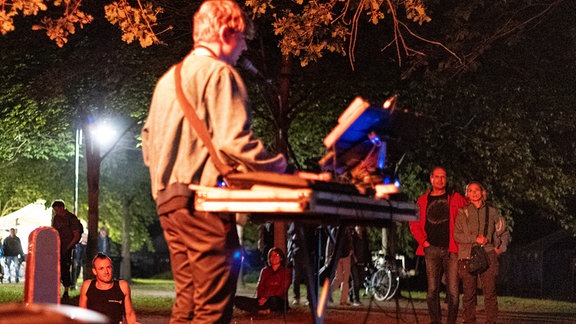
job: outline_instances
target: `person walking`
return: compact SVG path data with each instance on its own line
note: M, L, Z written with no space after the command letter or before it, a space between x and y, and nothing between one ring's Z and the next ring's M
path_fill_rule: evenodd
M65 203L61 200L57 200L52 203L53 214L52 223L52 227L56 229L59 234L60 242L60 269L62 285L64 286L64 291L62 299L66 301L69 299L69 289L72 283L71 272L72 252L75 246L79 242L82 232L82 226L76 216L65 208Z
M417 200L420 210L420 219L409 223L411 232L418 244L416 255L424 256L426 268L427 284L427 305L431 324L442 324L442 315L440 301L440 290L441 278L445 273L448 308L447 323L452 324L456 322L458 314L459 300L458 259L458 247L453 237L454 223L459 209L468 203L462 195L454 191L447 190L447 181L445 168L435 166L430 175L431 188Z
M284 173L288 164L282 155L268 155L263 143L255 138L252 131L247 89L238 72L232 67L247 48L246 39L253 37L253 25L234 0L204 1L194 15L193 22L194 48L181 62L167 71L158 82L154 91L147 119L142 131L142 147L144 162L149 168L151 179L151 192L157 206L157 211L169 250L171 266L175 284L176 297L172 308L171 323L230 323L233 311L233 302L240 266L240 249L234 213L217 213L194 211L194 192L190 184L212 187L216 187L221 176L215 160L238 170ZM205 143L186 116L184 109L191 114L195 112L199 120L206 125L215 152L209 153L209 143Z
M352 293L351 298L352 302L352 306L361 306L360 297L360 291L364 284L366 276L366 269L369 265L371 258L368 239L365 226L355 226L352 236L351 274L352 280Z
M460 208L455 222L454 237L459 246L458 255L458 272L462 280L463 294L463 324L476 323L477 283L479 277L483 293L486 318L487 324L498 323L498 309L496 283L499 265L498 257L506 248L509 238L509 232L503 219L496 209L486 204L486 191L481 183L474 181L468 184L466 188L466 197L470 202L467 206ZM489 261L489 268L480 274L471 274L467 269L470 259L472 247L476 244L481 245L487 253Z
M8 283L11 283L13 279L15 283L19 283L19 279L20 265L24 258L24 253L22 247L20 238L16 234L16 228L10 228L9 232L9 236L5 238L2 246L5 264L6 266L6 274Z
M329 301L333 302L332 294L336 289L340 289L340 306L349 305L348 299L349 297L351 262L352 248L351 244L352 234L352 228L345 226L341 226L334 228L334 232L339 231L345 231L341 237L341 242L338 243L339 251L333 251L332 258L336 255L338 256L336 263L336 268L334 272L334 277L331 283L329 293ZM327 245L327 250L330 250L330 245L333 244L329 237Z

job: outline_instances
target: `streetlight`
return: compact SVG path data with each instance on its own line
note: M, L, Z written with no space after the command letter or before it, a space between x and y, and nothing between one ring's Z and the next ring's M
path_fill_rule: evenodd
M82 141L82 129L79 127L76 128L75 149L75 174L74 197L74 213L77 217L78 215L78 197L79 177L79 154L80 148Z
M116 143L112 141L114 143L104 148L109 148L105 154L101 156L101 150L102 146L100 143L103 138L107 138L114 133L106 122L96 122L92 116L88 116L83 121L83 127L85 130L85 154L87 175L88 205L88 213L87 217L88 227L87 258L85 267L90 268L90 262L97 253L98 246L97 242L98 238L99 208L99 191L100 169L101 162L105 155L113 148ZM102 125L107 125L104 129ZM103 128L103 131L98 131Z

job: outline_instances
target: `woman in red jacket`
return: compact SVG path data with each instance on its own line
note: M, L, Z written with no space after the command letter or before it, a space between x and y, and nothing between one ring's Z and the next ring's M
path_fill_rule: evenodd
M252 313L266 313L273 312L284 313L289 309L288 302L287 293L291 283L291 270L285 267L285 257L283 252L280 248L274 247L268 251L268 265L262 269L260 275L257 287L257 297L253 298L242 296L237 296L234 303L236 308Z

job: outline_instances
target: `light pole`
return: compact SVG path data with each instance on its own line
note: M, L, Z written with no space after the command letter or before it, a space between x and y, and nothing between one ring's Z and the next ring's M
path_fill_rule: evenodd
M82 143L82 129L79 127L76 128L75 149L75 173L74 196L74 213L77 217L78 215L78 197L79 177L79 157L80 147Z
M99 202L99 197L100 169L102 161L112 150L129 128L124 131L121 135L117 135L117 132L112 129L109 124L103 121L96 123L94 117L87 115L83 121L83 127L85 130L85 153L87 176L88 206L88 235L87 250L86 269L91 268L91 260L97 254L98 244ZM101 154L103 148L105 154Z

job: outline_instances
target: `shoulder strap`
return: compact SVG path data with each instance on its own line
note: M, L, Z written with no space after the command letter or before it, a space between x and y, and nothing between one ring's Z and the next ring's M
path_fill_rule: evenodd
M221 175L227 175L233 171L232 167L222 162L218 156L214 147L212 141L205 124L201 121L196 113L194 108L186 98L183 91L181 83L181 71L183 60L175 66L175 85L177 98L187 119L198 135L208 150L213 162Z
M489 212L489 207L486 203L485 205L485 220L484 229L483 234L484 232L484 237L488 236L487 235L488 228Z

